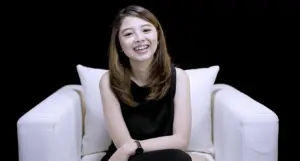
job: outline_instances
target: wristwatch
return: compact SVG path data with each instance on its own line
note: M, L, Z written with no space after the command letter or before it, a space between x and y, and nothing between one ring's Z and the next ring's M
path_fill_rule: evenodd
M135 152L136 152L136 155L142 154L144 151L139 141L137 140L135 140L136 145L137 143L137 148Z

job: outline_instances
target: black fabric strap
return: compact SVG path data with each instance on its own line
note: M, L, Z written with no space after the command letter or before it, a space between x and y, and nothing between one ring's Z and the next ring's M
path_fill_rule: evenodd
M172 95L172 99L174 99L176 91L176 69L174 64L172 64L171 67L172 76L171 91Z

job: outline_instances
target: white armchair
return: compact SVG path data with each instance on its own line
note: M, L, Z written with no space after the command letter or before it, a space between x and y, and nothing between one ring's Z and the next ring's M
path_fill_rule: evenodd
M277 161L278 137L278 118L274 112L248 96L234 88L225 84L216 84L212 94L213 134L214 152L213 161ZM83 131L83 110L82 89L81 85L66 85L44 100L21 117L17 123L19 151L19 161L93 161L92 157L83 159L81 155L81 150Z

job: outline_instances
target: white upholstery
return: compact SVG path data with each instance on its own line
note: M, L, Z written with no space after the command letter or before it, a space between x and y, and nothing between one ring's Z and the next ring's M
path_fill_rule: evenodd
M213 134L215 149L215 160L218 161L277 161L278 153L278 123L279 119L275 113L263 105L243 93L228 85L220 84L215 86L215 94L213 104L213 121L214 123Z
M212 103L213 131L213 141L215 152L212 161L277 161L278 131L278 119L275 113L243 93L228 85L222 84L216 84L214 88ZM82 135L82 116L81 101L78 92L83 90L81 85L67 85L54 93L20 118L17 123L18 132L19 154L19 161L99 161L102 155L100 153L87 155L81 158Z
M67 85L58 90L29 111L20 118L17 123L19 156L19 161L80 161L82 130L82 118L80 97L74 89L81 89L80 85Z

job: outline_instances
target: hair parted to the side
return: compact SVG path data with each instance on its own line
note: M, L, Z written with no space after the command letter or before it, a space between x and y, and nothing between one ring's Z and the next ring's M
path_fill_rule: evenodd
M111 89L119 100L128 105L134 107L139 104L133 100L131 93L131 81L130 77L131 73L131 69L128 57L123 53L121 53L121 49L118 38L119 29L121 25L124 18L128 16L132 16L140 18L152 24L156 27L158 35L158 41L159 43L156 51L154 54L153 61L151 62L149 72L150 72L148 80L146 86L150 88L150 92L146 100L156 100L160 99L166 95L169 88L171 84L171 60L169 54L167 50L166 43L163 31L161 25L155 16L148 10L140 6L132 5L121 10L117 15L114 21L112 30L110 43L109 48L109 73Z

